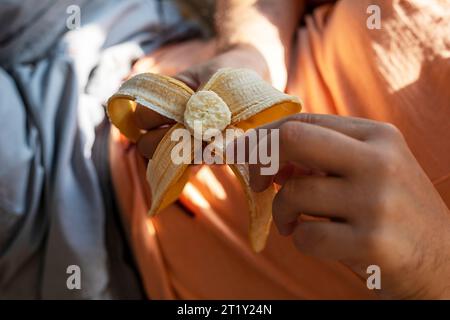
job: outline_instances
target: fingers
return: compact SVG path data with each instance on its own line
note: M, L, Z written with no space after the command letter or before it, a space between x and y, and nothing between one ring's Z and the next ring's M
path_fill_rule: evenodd
M294 231L292 227L296 225L300 212L301 213L313 216L333 218L338 218L342 220L348 220L351 209L348 204L348 200L351 196L348 185L341 179L333 177L308 176L310 177L293 178L289 179L283 186L274 198L272 209L274 223L282 235L288 235Z
M287 121L280 128L280 162L290 161L316 169L320 169L333 174L339 175L354 170L354 164L360 157L363 144L358 141L338 132L323 127L295 121Z
M358 251L357 246L358 242L350 225L342 223L327 222L321 221L301 221L295 228L293 232L293 241L296 247L302 252L309 255L324 259L337 260L344 261L353 259Z
M170 129L170 127L160 128L154 129L148 132L141 136L137 143L137 147L139 152L146 158L151 159L159 143L163 137Z
M279 150L274 149L273 139L259 140L258 144L263 143L267 143L267 140L271 140L272 142L269 149L272 149L272 153L279 153L278 159L280 167L284 164L290 162L315 170L322 171L330 175L341 176L350 175L367 156L366 147L363 142L359 141L341 133L327 128L298 121L285 121L279 128ZM261 169L261 164L257 163L251 170L251 186L256 192L267 187L268 180L270 182L270 177L263 175ZM271 138L275 134L272 130L270 134Z
M164 116L144 106L138 104L133 114L134 116L134 120L136 124L140 129L149 130L157 128L163 125L176 123L175 121Z
M341 133L353 138L363 141L366 140L377 131L379 123L375 121L367 119L354 117L347 117L334 115L302 113L293 115L267 125L261 128L277 128L287 121L298 121L327 128Z
M151 159L156 148L160 141L170 128L167 125L175 123L175 121L164 116L144 106L138 104L134 113L133 114L136 125L140 128L144 130L149 130L145 134L141 136L137 142L137 147L139 152L146 158Z
M314 175L320 175L320 172L316 172L312 170L305 167L303 167L293 164L289 163L280 168L280 169L274 178L274 182L280 185L284 185L286 181L292 177L296 177Z

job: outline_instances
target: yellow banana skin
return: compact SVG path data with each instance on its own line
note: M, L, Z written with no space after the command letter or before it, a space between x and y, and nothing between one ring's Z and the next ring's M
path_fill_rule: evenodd
M135 126L132 116L137 103L178 122L162 139L148 165L147 172L147 180L151 188L152 196L150 215L156 214L176 200L180 194L189 177L189 164L194 160L193 135L190 142L191 150L189 163L175 164L171 159L171 151L179 142L171 140L171 135L174 130L188 127L192 132L192 119L202 119L208 128L216 128L220 130L227 128L251 129L301 111L301 101L296 97L280 92L264 81L253 70L225 68L217 71L197 94L183 83L170 77L149 73L139 74L123 83L117 92L108 100L107 111L111 122L131 141L136 142L143 132ZM273 185L259 193L253 192L249 185L249 175L248 164L228 164L241 183L247 197L250 220L249 229L249 238L252 249L257 253L264 249L272 220L271 205L276 192ZM191 106L186 110L189 101L196 104ZM230 110L224 110L224 105Z

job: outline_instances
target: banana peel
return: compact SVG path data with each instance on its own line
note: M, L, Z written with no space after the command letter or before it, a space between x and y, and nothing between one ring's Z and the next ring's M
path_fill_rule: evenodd
M192 134L194 121L201 121L203 129L213 128L222 131L228 128L237 128L245 131L301 111L301 101L296 97L280 92L264 81L253 70L226 68L217 71L203 87L196 93L182 82L170 77L149 73L139 74L123 83L117 92L108 100L107 112L111 121L129 140L136 142L143 133L134 123L133 114L138 104L148 108L177 122L166 134L158 145L147 167L147 178L152 194L152 201L149 215L153 216L172 203L178 198L189 178L189 168L194 158L194 135L190 136L189 147L191 152L183 163L178 164L171 160L171 151L180 142L171 140L173 130L187 128ZM250 219L249 230L249 238L252 249L259 253L265 246L272 220L271 205L276 192L273 184L262 192L256 193L251 190L249 183L249 164L228 164L243 186L248 203Z

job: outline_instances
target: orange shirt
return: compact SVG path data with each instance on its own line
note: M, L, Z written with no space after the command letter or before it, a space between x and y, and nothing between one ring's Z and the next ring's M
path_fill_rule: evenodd
M336 4L319 7L306 20L306 26L299 29L292 60L288 90L304 99L306 112L329 113L358 116L395 123L403 133L411 149L445 201L450 206L450 53L450 34L447 23L450 19L450 5L444 1L363 1L344 0ZM305 256L295 249L289 238L282 237L272 230L265 250L259 254L252 253L247 240L248 214L240 185L226 167L202 167L189 181L179 202L171 206L152 219L146 217L150 199L148 187L145 181L145 162L137 153L135 148L113 131L110 150L112 175L123 216L148 296L154 299L184 298L189 299L278 299L375 298L375 294L367 289L364 282L344 266L336 262L325 261ZM191 64L205 59L212 54L212 44L193 41L162 49L154 55L152 71L173 74ZM382 15L382 30L370 30L366 28L367 8L371 4L380 5Z

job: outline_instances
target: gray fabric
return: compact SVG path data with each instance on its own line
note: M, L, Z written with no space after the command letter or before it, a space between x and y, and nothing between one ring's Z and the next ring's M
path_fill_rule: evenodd
M121 297L113 292L115 278L121 275L111 275L105 241L105 205L91 153L95 137L95 128L104 118L102 103L116 89L127 72L132 60L170 40L187 34L195 28L182 21L171 1L141 0L121 1L117 0L69 1L0 0L0 298L90 298L99 299ZM66 32L65 26L67 5L84 4L81 8L81 29ZM70 265L78 265L81 269L81 290L68 290L66 269ZM165 20L161 20L159 4L163 9Z

